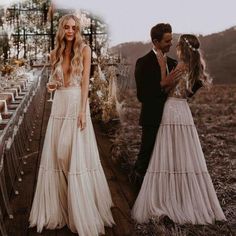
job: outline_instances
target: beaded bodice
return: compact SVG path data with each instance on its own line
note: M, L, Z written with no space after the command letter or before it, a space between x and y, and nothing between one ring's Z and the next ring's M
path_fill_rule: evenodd
M81 83L82 71L79 77L79 75L70 75L68 82L65 85L63 70L61 64L59 67L58 65L56 69L55 70L55 75L53 76L55 80L56 80L59 87L79 87Z
M186 72L182 74L180 78L178 78L178 81L175 87L169 92L168 96L170 97L183 98L187 98L189 94L191 91L189 80L189 74L190 73Z

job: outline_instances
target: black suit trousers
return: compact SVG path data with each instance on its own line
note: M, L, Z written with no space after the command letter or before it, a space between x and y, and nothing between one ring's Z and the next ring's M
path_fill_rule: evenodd
M148 167L149 162L152 154L156 138L159 127L159 125L157 126L142 126L142 133L140 150L138 156L137 160L135 164L135 171L137 171L143 178L145 174Z

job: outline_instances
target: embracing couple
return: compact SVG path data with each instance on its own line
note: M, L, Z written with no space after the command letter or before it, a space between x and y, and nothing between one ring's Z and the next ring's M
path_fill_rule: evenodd
M186 223L199 224L210 224L217 220L226 220L216 195L206 164L195 125L193 119L187 100L196 93L199 88L209 86L210 80L205 71L204 62L200 53L200 44L198 39L195 35L187 34L181 35L176 46L176 51L178 58L178 62L175 60L166 56L172 44L172 30L170 25L162 23L155 26L151 29L151 38L153 45L152 51L137 60L135 71L135 76L137 88L137 96L142 105L140 119L140 124L142 127L142 137L140 150L133 175L141 187L137 198L132 210L132 216L137 222L142 223L146 222L152 217L156 217L160 219L169 218L174 222L182 224Z

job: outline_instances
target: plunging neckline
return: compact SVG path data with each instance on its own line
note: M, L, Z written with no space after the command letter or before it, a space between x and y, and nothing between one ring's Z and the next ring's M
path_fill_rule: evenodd
M65 86L65 78L63 69L62 64L60 64L57 66L57 70L59 70L59 74L61 78L62 85L63 87L67 87L76 86L76 87L80 85L80 80L82 76L83 66L82 61L83 61L83 57L82 60L80 63L80 65L79 65L81 70L80 75L74 75L70 74L68 77L67 83ZM86 45L87 44L83 44L81 48L81 52L83 49Z
M78 87L80 84L80 76L77 77L79 77L78 79L73 77L70 73L70 77L69 75L66 85L65 83L65 79L63 71L62 65L58 65L57 68L58 74L60 79L62 83L62 87L74 87L72 86Z
M65 78L63 69L62 65L57 66L59 67L60 73L62 80L63 85L64 87L68 87L71 81L71 73L68 77L67 83L65 83Z

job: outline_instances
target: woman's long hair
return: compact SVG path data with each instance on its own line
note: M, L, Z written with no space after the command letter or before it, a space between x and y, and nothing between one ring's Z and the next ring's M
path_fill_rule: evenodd
M188 64L189 72L189 85L190 91L191 91L194 84L197 80L201 80L203 86L208 87L210 86L212 81L208 74L206 72L205 67L205 62L203 58L202 57L200 50L200 43L198 39L195 35L189 34L185 34L181 35L178 42L178 46L180 47L180 58L187 66Z
M80 74L82 70L82 54L81 50L82 42L83 42L80 30L80 23L79 19L75 15L69 14L62 16L59 21L59 25L58 30L56 36L56 46L54 50L53 57L51 62L52 66L52 75L54 74L55 70L58 65L62 64L63 60L63 58L66 46L65 31L65 26L69 19L73 19L75 22L75 37L73 41L73 44L71 54L71 64L70 73L74 75L80 75Z

